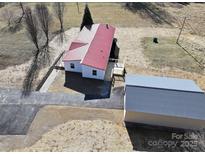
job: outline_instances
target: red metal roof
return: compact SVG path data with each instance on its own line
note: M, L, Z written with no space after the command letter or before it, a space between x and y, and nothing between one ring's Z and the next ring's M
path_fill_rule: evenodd
M79 34L77 38L78 41L74 41L70 43L69 49L65 54L63 58L63 61L81 60L81 64L85 65L99 69L104 70L106 69L109 58L111 48L113 40L115 29L115 28L109 25L105 24L93 24L91 30L88 30L85 26Z
M85 27L82 29L76 39L69 43L68 51L66 51L63 57L63 61L69 61L78 60L82 61L82 60L87 52L90 44L94 37L96 33L97 29L99 25L98 24L94 24L96 25L93 25L91 30L89 30Z
M115 28L109 25L105 24L100 24L98 27L97 31L93 39L85 56L81 63L81 64L93 67L104 70L106 69L109 58L110 52L112 45L115 29Z
M77 60L81 61L84 57L86 53L87 49L87 46L86 48L87 45L84 45L84 46L71 50L65 52L65 54L63 58L63 61L76 61Z
M69 50L72 50L83 46L87 44L88 43L78 42L72 42L69 48Z

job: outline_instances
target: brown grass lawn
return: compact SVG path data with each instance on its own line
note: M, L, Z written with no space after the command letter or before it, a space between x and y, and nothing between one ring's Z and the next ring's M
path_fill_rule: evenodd
M202 73L203 71L203 69L199 67L199 66L193 58L189 55L177 44L176 43L176 38L158 38L159 42L158 44L154 43L153 42L152 38L144 38L143 42L144 46L144 53L147 58L151 61L151 65L158 68L168 67L175 68L190 72Z
M2 32L1 34L0 32L0 48L1 46L0 53L0 70L5 68L11 65L17 65L25 63L25 61L27 61L31 58L33 54L32 51L35 48L27 38L23 32L17 33L12 36L11 34Z

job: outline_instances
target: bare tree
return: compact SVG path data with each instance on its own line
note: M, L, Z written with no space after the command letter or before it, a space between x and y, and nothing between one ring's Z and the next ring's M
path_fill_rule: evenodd
M64 3L63 3L57 2L59 3L54 3L53 7L57 18L59 19L60 25L60 30L59 33L60 31L61 42L63 42L64 30L63 22L64 8Z
M14 16L13 11L8 9L4 9L2 13L2 16L3 20L6 20L8 28L9 27L10 27L14 18Z
M41 43L39 43L41 39L39 36L40 30L38 26L38 22L36 17L35 14L33 14L31 9L30 8L26 8L25 13L25 22L27 31L29 35L30 40L32 41L36 48L34 52L34 55L33 60L28 71L25 79L24 80L23 87L23 91L22 96L26 96L29 95L32 88L34 82L38 76L38 74L41 68L48 62L49 58L48 50L44 50L45 48L45 44L42 48L39 44ZM48 45L49 39L48 32L49 34L49 16L48 9L44 6L46 5L37 5L36 8L37 14L39 17L39 21L41 25L41 27L47 38L46 45Z
M23 87L23 91L22 96L26 96L29 95L33 85L33 82L36 78L38 74L39 70L40 62L39 58L40 50L38 42L38 32L39 34L38 23L36 18L32 13L32 12L30 8L26 8L25 13L25 22L27 31L29 35L30 40L32 41L36 48L35 52L34 50L34 55L33 60L30 67L28 71L25 79L24 80Z
M35 56L37 57L40 51L39 45L38 42L38 32L39 32L37 19L36 19L35 15L33 15L31 10L30 8L26 8L25 13L25 20L27 31L29 35L31 40L34 44L36 48L36 52Z
M25 12L24 7L22 1L21 3L20 1L19 6L22 12L20 17L18 18L16 22L17 24L21 23L22 20L25 14Z
M47 50L48 52L49 37L49 27L51 19L51 15L49 13L48 8L44 5L46 4L40 3L42 4L37 4L36 7L36 12L38 16L39 21L41 26L41 28L43 31L46 37L46 41L44 46Z
M30 66L27 72L26 76L24 80L23 85L22 97L24 97L28 96L33 88L33 83L36 79L39 73L39 66L38 59L34 57Z

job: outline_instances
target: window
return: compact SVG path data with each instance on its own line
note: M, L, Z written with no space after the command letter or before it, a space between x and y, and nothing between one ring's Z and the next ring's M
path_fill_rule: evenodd
M92 73L92 75L96 76L97 74L97 70L93 70Z
M70 66L70 68L74 69L75 67L73 63L71 63Z

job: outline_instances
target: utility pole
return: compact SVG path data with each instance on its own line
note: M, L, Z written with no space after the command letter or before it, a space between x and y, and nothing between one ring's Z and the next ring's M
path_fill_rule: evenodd
M186 20L187 17L185 16L183 21L182 26L180 29L180 30L176 43L178 44L179 39L185 24Z

